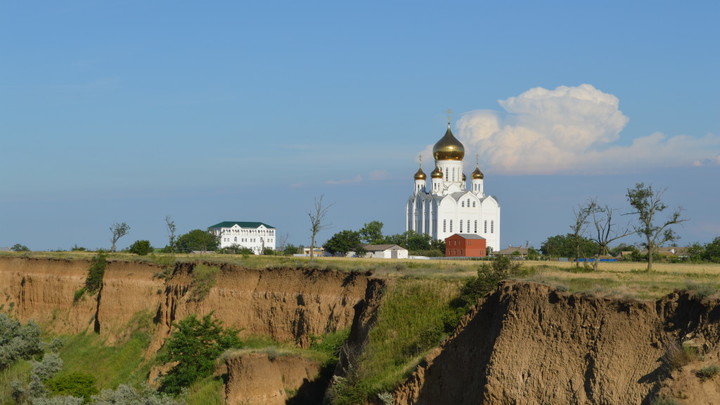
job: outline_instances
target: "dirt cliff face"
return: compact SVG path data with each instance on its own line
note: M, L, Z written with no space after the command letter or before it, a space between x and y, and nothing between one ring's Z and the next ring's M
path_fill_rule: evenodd
M395 388L395 404L518 404L538 404L561 403L574 404L638 404L648 402L660 393L677 394L668 382L671 371L663 360L669 343L682 341L690 336L710 356L716 356L720 314L718 302L702 301L687 293L676 293L655 302L611 299L559 292L545 286L531 283L504 283L469 314L452 337L431 353L406 382Z
M246 353L232 356L226 360L228 379L225 389L225 400L227 404L258 405L286 405L289 397L294 397L295 403L318 403L322 396L322 390L313 393L315 398L310 398L311 402L303 402L301 396L305 393L300 391L309 386L319 377L321 365L317 362L298 356L277 356L264 353Z
M264 335L279 341L293 342L302 347L309 346L311 335L319 335L351 326L355 306L364 296L369 275L331 271L288 269L250 269L229 265L220 265L212 287L202 299L191 300L194 264L188 263L178 264L166 279L155 277L163 269L152 264L112 261L108 263L100 292L95 295L85 295L79 302L73 303L74 293L84 285L90 262L5 257L0 260L0 307L22 321L35 320L56 333L79 333L86 330L92 330L106 337L110 343L123 335L123 330L136 313L146 312L154 317L157 327L156 337L151 345L152 350L159 349L163 340L170 332L172 324L192 314L202 316L211 313L227 325L236 327L247 335Z

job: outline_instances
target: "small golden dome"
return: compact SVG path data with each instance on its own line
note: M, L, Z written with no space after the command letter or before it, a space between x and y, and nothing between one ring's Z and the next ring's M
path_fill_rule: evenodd
M434 171L431 173L431 177L434 178L440 178L440 180L443 176L442 172L437 166Z
M445 135L433 146L433 155L436 160L462 160L464 157L464 147L460 141L455 138L451 131L450 127L449 125Z
M414 179L417 180L424 180L426 179L426 175L422 170L420 167L416 173L415 172Z
M476 166L475 170L472 173L472 178L475 179L482 179L484 178L484 174L478 169L480 168Z

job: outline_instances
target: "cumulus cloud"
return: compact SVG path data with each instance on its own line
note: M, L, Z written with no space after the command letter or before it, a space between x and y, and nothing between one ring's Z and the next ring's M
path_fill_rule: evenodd
M538 88L531 89L517 96L498 101L504 111L478 110L465 113L456 123L457 135L466 147L466 156L471 156L478 152L481 166L499 173L526 174L576 173L609 173L631 168L640 168L720 164L720 136L693 137L685 135L672 136L656 133L636 138L628 145L617 144L629 119L619 110L619 99L613 95L605 93L588 84L575 87L561 86L553 90ZM422 153L429 156L431 146Z

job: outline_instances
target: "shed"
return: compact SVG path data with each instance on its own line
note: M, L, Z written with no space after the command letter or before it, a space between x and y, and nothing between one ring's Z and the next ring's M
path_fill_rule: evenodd
M445 251L445 257L486 257L486 239L476 234L454 234L445 239L446 246Z
M398 245L394 244L379 244L377 245L364 245L363 247L367 253L366 253L365 257L377 258L398 259L408 259L408 250Z

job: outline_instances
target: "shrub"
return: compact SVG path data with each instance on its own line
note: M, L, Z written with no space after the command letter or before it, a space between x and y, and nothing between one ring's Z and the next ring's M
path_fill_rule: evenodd
M710 379L719 373L720 373L720 366L716 365L710 365L699 370L696 374L700 379L704 381Z
M82 397L85 401L89 401L92 395L98 394L98 390L96 387L96 380L93 375L85 373L76 372L68 374L57 376L45 382L47 387L53 395L68 395L76 397Z
M192 284L191 282L189 301L200 301L206 297L210 290L215 284L217 275L219 271L218 267L211 266L200 264L194 266L192 273L193 279Z
M672 370L679 369L693 361L697 360L701 357L697 347L692 346L675 342L672 342L666 345L666 351L663 357L663 362Z
M88 275L86 279L85 286L87 291L93 294L97 292L101 288L103 280L105 270L107 265L106 255L101 252L92 258L90 267L88 271Z
M7 368L18 360L23 359L28 359L37 354L42 352L40 337L41 333L39 326L31 321L24 326L17 321L10 318L6 315L0 312L0 371Z
M224 351L232 347L239 347L241 343L238 337L238 330L231 328L224 328L220 320L212 319L210 314L198 320L194 314L175 325L176 330L167 341L163 352L157 357L165 363L178 362L163 378L161 384L161 391L173 394L179 393L183 387L187 387L197 380L211 374L214 364L214 360Z
M100 405L142 404L163 405L176 405L180 403L167 396L157 392L147 385L143 385L137 389L129 385L121 384L114 390L108 389L104 390L98 395L93 396L93 404Z
M153 251L153 248L148 240L136 240L128 249L129 252L139 255L146 255Z

